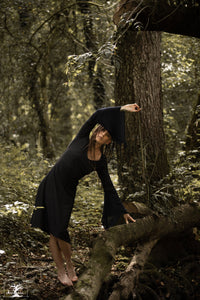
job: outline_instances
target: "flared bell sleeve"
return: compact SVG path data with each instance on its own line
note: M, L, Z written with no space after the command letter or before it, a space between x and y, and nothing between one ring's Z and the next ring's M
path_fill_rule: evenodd
M97 167L97 172L100 179L102 183L104 191L104 206L103 210L102 223L105 229L117 225L117 223L121 215L128 213L127 212L123 205L111 180L110 176L108 172L107 162L105 156L104 156L102 160L101 166Z
M89 134L96 124L99 124L103 126L110 134L113 140L117 142L118 143L125 143L125 116L124 111L121 111L121 106L118 106L114 107L108 107L99 109L94 113L92 115L85 123L81 128L77 135L75 139L78 139L82 137L88 137L89 139Z

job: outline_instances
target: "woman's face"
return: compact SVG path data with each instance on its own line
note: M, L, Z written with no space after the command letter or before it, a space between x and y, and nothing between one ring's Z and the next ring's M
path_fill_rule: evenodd
M103 130L99 131L96 135L96 142L102 145L105 144L107 145L111 143L112 139L112 138L108 131L106 130Z

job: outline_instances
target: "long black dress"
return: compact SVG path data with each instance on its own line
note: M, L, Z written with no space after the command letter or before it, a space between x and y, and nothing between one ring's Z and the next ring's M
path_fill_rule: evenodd
M82 127L76 137L70 144L65 152L47 175L42 181L39 186L36 198L35 208L32 216L31 223L32 227L37 227L48 233L52 234L56 237L68 242L70 242L70 238L67 229L73 206L76 192L76 188L80 179L84 176L96 170L103 186L104 192L104 205L102 221L104 227L108 228L115 225L120 216L126 212L126 211L119 198L108 173L107 163L105 155L102 154L100 160L96 161L89 160L87 154L90 132L97 123L103 125L110 133L113 139L119 142L124 142L124 117L120 107L113 107L111 108L105 108L97 110Z

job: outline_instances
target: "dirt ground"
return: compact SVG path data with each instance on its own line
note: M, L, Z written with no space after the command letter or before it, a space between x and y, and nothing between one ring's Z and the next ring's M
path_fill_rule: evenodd
M49 237L41 233L26 228L16 221L4 217L0 223L0 258L0 299L59 299L71 292L73 288L68 288L64 286L58 281L55 266L48 248L48 241ZM151 261L147 266L140 278L138 284L137 293L144 299L155 299L155 294L160 299L181 300L185 299L192 300L198 300L200 296L199 280L200 260L200 247L197 241L193 244L187 239L188 253L187 257L177 258L170 264L160 267L155 268ZM84 271L94 239L101 230L101 228L89 230L79 228L78 231L72 231L73 260L78 277ZM117 253L115 262L112 269L112 274L117 281L126 268L134 252L133 247L124 247ZM100 297L99 300L106 300L106 297ZM158 256L154 255L157 262ZM104 295L109 293L108 289ZM174 249L173 244L170 248ZM151 292L153 296L149 297ZM112 282L111 290L114 283Z
M22 261L18 254L14 254L9 259L1 255L0 272L0 284L1 288L0 293L0 299L18 298L23 299L58 299L63 296L70 292L70 289L65 287L58 281L54 264L52 259L44 256L42 257L35 254L31 253L26 261Z

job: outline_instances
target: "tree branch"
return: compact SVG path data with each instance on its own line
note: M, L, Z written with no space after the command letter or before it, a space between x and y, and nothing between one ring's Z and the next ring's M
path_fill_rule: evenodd
M122 276L119 283L118 283L114 286L114 290L111 295L110 294L109 300L113 300L128 299L129 296L132 292L134 288L139 275L142 271L145 264L153 247L154 247L158 240L156 239L147 242L141 245L141 244L137 246L135 253L131 261L131 262Z
M198 2L196 2L191 5L187 5L183 2L176 4L171 3L166 0L131 0L133 1L125 0L121 0L114 14L113 19L114 23L120 27L121 24L130 27L130 20L133 20L133 24L132 28L135 30L134 24L140 23L142 25L140 29L143 28L148 31L163 31L171 33L178 34L186 35L200 38L199 23L200 25L200 6ZM190 3L188 0L188 4Z

